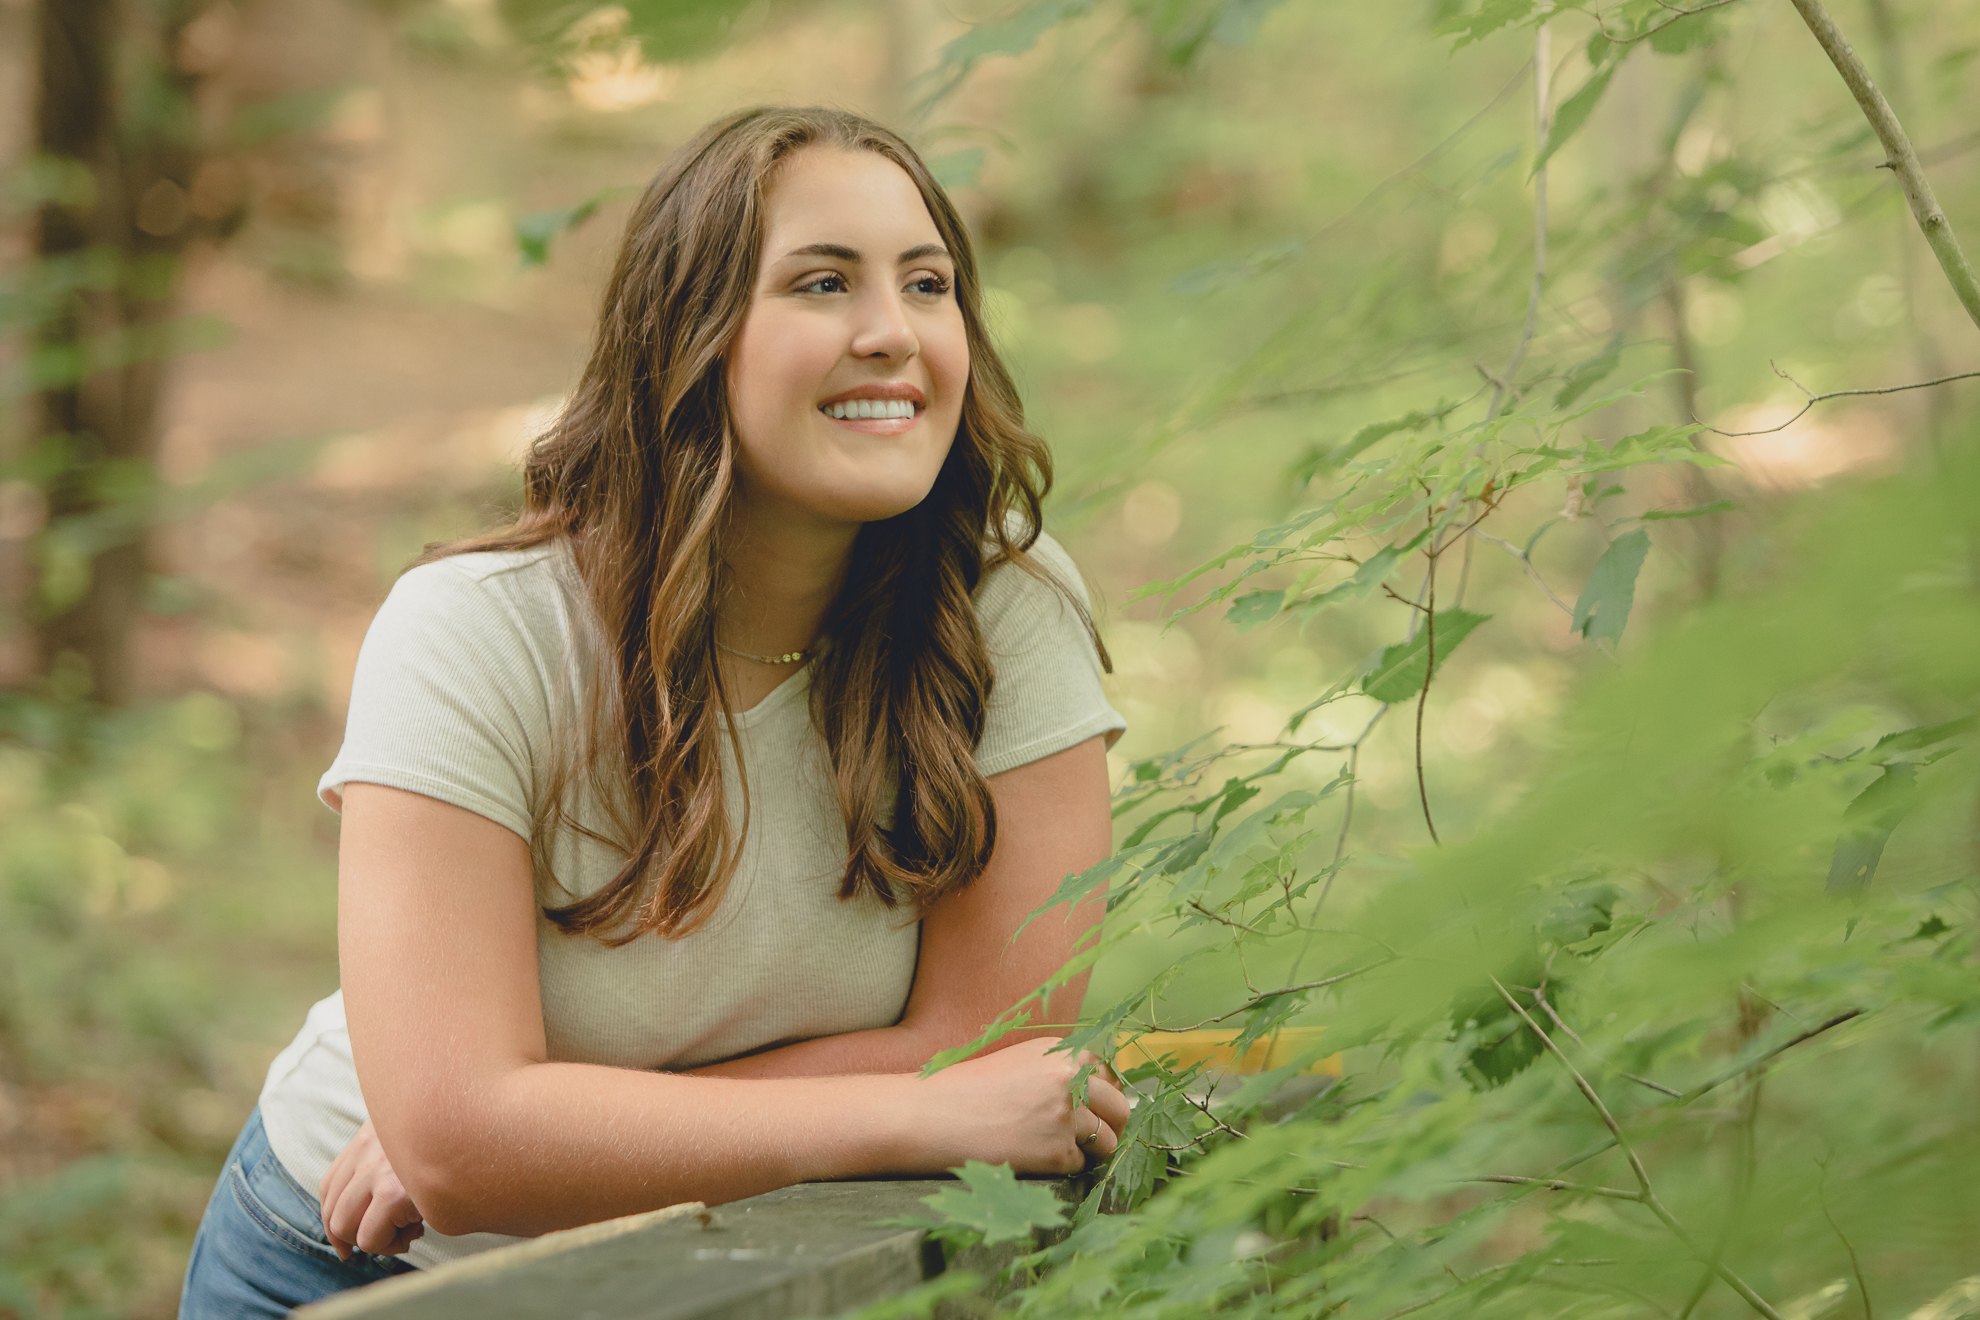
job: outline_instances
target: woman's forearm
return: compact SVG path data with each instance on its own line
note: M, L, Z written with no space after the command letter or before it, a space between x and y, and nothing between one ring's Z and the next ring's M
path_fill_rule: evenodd
M1087 1154L1108 1155L1128 1118L1128 1103L1111 1081L1089 1078L1086 1106L1075 1105L1069 1087L1087 1057L1052 1053L1050 1039L1029 1041L931 1076L887 1075L748 1080L663 1074L568 1063L527 1063L485 1075L421 1105L396 1128L377 1128L384 1151L421 1216L440 1234L488 1232L531 1235L688 1201L722 1203L799 1182L877 1173L930 1174L976 1159L1032 1173L1066 1173L1080 1169Z
M686 1201L727 1202L798 1182L885 1171L933 1172L946 1157L933 1140L912 1140L912 1132L934 1133L942 1126L916 1118L923 1083L910 1077L866 1076L749 1081L650 1073L583 1064L543 1063L514 1068L446 1104L437 1104L414 1133L398 1133L400 1149L387 1151L426 1220L440 1233L494 1232L526 1236Z

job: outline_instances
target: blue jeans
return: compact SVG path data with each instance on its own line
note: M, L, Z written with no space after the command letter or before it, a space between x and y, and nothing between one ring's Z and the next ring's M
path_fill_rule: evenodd
M286 1316L293 1308L354 1287L414 1270L401 1259L356 1252L349 1261L340 1261L324 1233L318 1199L295 1181L269 1147L258 1108L250 1117L234 1145L200 1223L189 1262L179 1312L180 1320L250 1320Z

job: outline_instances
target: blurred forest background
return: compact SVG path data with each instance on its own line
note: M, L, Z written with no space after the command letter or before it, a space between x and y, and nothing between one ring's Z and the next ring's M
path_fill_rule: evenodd
M1093 582L1128 731L1115 770L1194 740L1272 744L1321 689L1393 640L1394 619L1348 611L1246 629L1134 596L1269 526L1325 488L1361 427L1490 389L1522 338L1533 268L1534 50L1528 27L1456 51L1433 30L1463 10L1449 3L1034 4L1032 32L973 27L1007 13L972 0L693 0L605 7L507 0L0 0L0 936L0 1316L166 1316L218 1164L306 1005L335 987L334 820L311 793L338 742L353 662L372 610L421 545L482 527L517 497L516 458L575 378L629 188L714 114L754 103L836 103L902 126L936 164L978 235L994 325L1062 470L1048 518ZM1606 66L1584 15L1563 12L1547 70L1557 108L1604 67L1606 95L1547 165L1550 264L1530 349L1552 390L1657 376L1588 423L1609 440L1693 417L1731 433L1777 426L1813 391L1889 386L1973 369L1980 338L1933 265L1861 115L1789 4L1756 1L1684 22ZM1770 575L1804 495L1922 468L1972 436L1980 383L1823 403L1780 431L1701 442L1727 464L1638 469L1606 515L1729 510L1661 522L1636 585L1632 635ZM1506 812L1542 765L1568 692L1599 655L1510 554L1480 549L1470 589L1497 614L1431 692L1422 761L1446 839ZM1836 11L1902 114L1950 216L1980 241L1980 4L1839 0ZM1356 826L1371 857L1424 843L1411 724L1391 718L1358 751ZM1529 563L1572 598L1608 539L1580 485ZM1110 950L1090 997L1101 1002L1176 956L1154 939ZM1216 958L1167 987L1162 1010L1186 1022L1240 976ZM38 10L58 14L97 59L50 73ZM1971 1112L1980 1058L1969 1037L1934 1086ZM1368 716L1327 705L1300 736L1346 743ZM1536 518L1561 508L1560 487L1530 497Z

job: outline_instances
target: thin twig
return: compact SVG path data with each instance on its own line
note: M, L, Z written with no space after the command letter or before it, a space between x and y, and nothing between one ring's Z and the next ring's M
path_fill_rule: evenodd
M1672 12L1676 15L1638 34L1627 36L1618 36L1608 31L1603 16L1595 15L1604 37L1616 44L1630 44L1651 37L1685 18L1730 4L1734 0L1714 0L1691 9L1684 9L1659 1L1661 7Z
M1688 1232L1656 1195L1644 1165L1615 1118L1598 1094L1558 1045L1495 976L1491 981L1506 1003L1569 1072L1577 1087L1608 1129L1615 1145L1623 1154L1640 1190L1639 1201L1648 1209L1695 1255L1704 1256ZM1715 1271L1753 1310L1770 1320L1783 1320L1779 1312L1726 1266L1717 1263Z
M1776 374L1800 387L1808 397L1802 408L1790 418L1776 426L1753 431L1729 432L1705 425L1704 430L1724 437L1733 438L1771 434L1783 430L1798 420L1817 404L1838 397L1865 395L1884 395L1932 387L1962 380L1980 377L1980 371L1960 373L1926 381L1892 387L1840 390L1814 395L1776 366Z
M1536 569L1527 552L1513 545L1510 541L1478 530L1473 534L1503 547L1518 560L1528 574L1556 606L1572 618L1575 610L1555 594Z
M1581 1048L1587 1051L1625 1079L1674 1098L1681 1096L1681 1092L1644 1077L1618 1069L1597 1051L1587 1044L1559 1014L1543 992L1535 991L1535 997L1552 1022Z
M1488 1175L1463 1180L1468 1182L1525 1185L1532 1185L1554 1191L1567 1191L1635 1202L1640 1200L1640 1194L1626 1190L1593 1185L1571 1183L1559 1179L1527 1177L1511 1175Z
M1910 209L1954 291L1976 326L1980 326L1980 279L1962 251L1950 221L1938 203L1911 142L1896 115L1864 65L1819 0L1791 0L1800 15L1842 77L1887 153L1888 162L1903 190Z
M1196 911L1200 916L1232 928L1263 937L1265 933L1250 925L1230 918L1206 908L1199 902L1193 899L1188 901L1188 906Z
M1686 1091L1675 1103L1680 1106L1685 1106L1729 1081L1735 1080L1766 1064L1780 1054L1849 1021L1864 1015L1864 1010L1852 1009L1834 1016L1812 1028L1771 1049L1750 1062L1736 1067L1708 1081Z
M1751 1191L1755 1169L1755 1132L1764 1077L1762 1072L1754 1077L1741 1112L1740 1153L1731 1199L1703 1272L1680 1310L1677 1320L1690 1320L1720 1266L1735 1229L1742 1222Z
M1213 1123L1213 1130L1220 1130L1239 1140L1249 1140L1248 1134L1238 1131L1214 1115L1209 1108L1209 1095L1200 1101L1183 1091L1183 1098Z
M1534 172L1534 262L1527 310L1522 331L1512 355L1494 383L1494 393L1486 421L1495 419L1516 383L1516 377L1537 330L1537 319L1543 299L1547 272L1548 168L1544 160ZM1535 29L1534 62L1536 151L1545 155L1551 134L1551 29L1545 19Z
M1437 554L1434 549L1429 553L1426 574L1427 604L1425 608L1426 675L1416 706L1414 741L1415 766L1421 804L1426 826L1435 845L1442 846L1432 816L1428 795L1423 753L1423 729L1427 700L1435 675L1436 658L1435 641L1435 584ZM1429 513L1434 538L1435 509Z
M1171 1027L1149 1025L1142 1029L1147 1032L1178 1033L1192 1031L1222 1022L1258 1006L1266 1001L1282 996L1330 986L1396 961L1395 957L1389 957L1350 971L1319 980L1280 988L1258 995L1226 1013L1206 1018L1189 1026Z
M1314 907L1315 914L1325 905L1338 871L1349 835L1357 802L1358 760L1362 747L1391 708L1383 703L1373 714L1359 735L1349 744L1343 818L1332 856L1329 873Z
M1825 1218L1843 1245L1849 1258L1853 1276L1861 1297L1865 1320L1875 1320L1871 1299L1856 1250L1833 1216L1826 1194L1826 1165L1823 1171L1823 1183L1820 1196L1821 1205Z

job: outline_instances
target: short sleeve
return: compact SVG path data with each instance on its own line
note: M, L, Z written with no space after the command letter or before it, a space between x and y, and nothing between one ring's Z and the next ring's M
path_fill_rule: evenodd
M1127 721L1111 707L1102 689L1100 661L1094 638L1080 611L1091 607L1077 568L1057 542L1042 534L1029 552L1034 564L1064 586L1065 592L1014 564L1001 564L987 575L977 594L977 613L995 678L977 758L979 769L986 777L1037 760L1104 733L1111 745ZM1068 591L1081 609L1077 611L1067 599Z
M458 558L415 567L400 578L372 622L358 656L343 746L317 787L320 799L340 811L343 786L352 782L375 783L433 797L489 818L527 839L531 832L539 750L548 743L549 702L539 647L511 603Z

